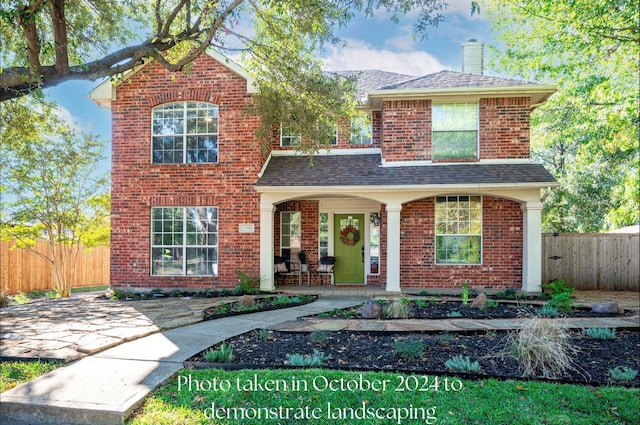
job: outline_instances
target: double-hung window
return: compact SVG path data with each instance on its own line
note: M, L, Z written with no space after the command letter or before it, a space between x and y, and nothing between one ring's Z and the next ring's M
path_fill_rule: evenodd
M152 111L152 160L153 164L176 163L218 163L218 144L219 110L217 105L199 102L176 102L155 107Z
M159 207L152 210L151 242L152 275L205 276L216 276L218 269L218 207Z
M353 118L351 124L351 144L356 145L364 145L372 143L372 131L371 114L360 114Z
M281 146L286 147L292 147L297 146L301 143L301 138L299 134L297 134L293 131L281 125L280 130L280 142Z
M436 252L435 259L437 264L481 264L482 226L482 198L478 196L437 196L436 200L435 213L436 235Z
M471 159L478 158L479 145L478 134L479 120L478 103L444 103L442 104L433 104L432 111L432 153L433 159Z

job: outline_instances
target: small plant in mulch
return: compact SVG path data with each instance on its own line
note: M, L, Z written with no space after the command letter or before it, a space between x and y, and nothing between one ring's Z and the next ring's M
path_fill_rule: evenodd
M591 338L598 339L607 340L616 339L616 330L609 328L588 328L583 332Z
M412 338L404 339L395 340L393 346L394 350L400 357L406 360L417 360L421 358L424 354L425 347L426 347L424 342L418 339Z
M286 363L292 366L309 367L316 367L321 366L324 361L328 358L324 353L317 350L314 350L313 354L309 355L295 354L286 354Z
M572 295L575 289L567 284L564 280L555 280L547 284L542 285L544 290L549 292L551 298L548 303L562 313L570 313L573 309L573 302Z
M409 317L410 311L409 302L407 298L401 298L395 300L388 306L384 310L384 316L388 318L399 319L404 319Z
M205 359L209 362L218 363L229 363L233 361L234 357L233 352L233 348L225 343L222 343L220 347L216 350L212 349L207 350L204 354Z
M550 304L547 304L542 307L536 310L536 314L541 317L546 317L551 318L558 317L560 314L558 310Z
M471 361L468 356L457 355L451 358L444 362L445 367L452 371L456 372L477 373L481 370L480 365L478 361Z
M618 366L609 370L610 376L612 380L624 382L625 381L632 381L638 375L638 371L629 367L625 366Z

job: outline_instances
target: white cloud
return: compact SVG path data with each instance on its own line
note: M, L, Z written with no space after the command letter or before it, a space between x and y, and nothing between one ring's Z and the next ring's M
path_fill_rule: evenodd
M437 58L425 51L392 51L385 48L377 49L361 40L347 40L347 46L343 48L331 47L323 59L326 69L331 71L348 70L375 69L418 76L434 73L447 68Z

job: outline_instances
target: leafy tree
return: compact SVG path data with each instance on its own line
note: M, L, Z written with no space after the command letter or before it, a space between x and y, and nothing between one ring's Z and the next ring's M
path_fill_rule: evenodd
M336 30L346 25L357 14L371 16L377 11L388 13L396 22L399 15L411 12L415 19L415 31L422 36L444 19L442 13L447 5L446 0L303 0L299 1L243 0L159 0L144 2L137 0L6 0L0 10L0 39L4 41L1 51L0 86L0 101L18 97L72 79L94 80L105 77L122 78L124 73L150 59L156 60L171 72L189 72L191 61L211 46L226 52L242 52L245 67L254 73L260 94L256 97L253 112L260 114L262 124L258 135L263 141L272 138L274 127L285 121L290 128L302 136L299 150L311 153L329 139L339 116L348 117L353 114L353 102L348 95L352 86L348 81L322 72L318 54L324 46L341 42L336 36ZM472 13L479 12L477 1L468 0Z
M38 254L52 266L55 289L63 296L69 296L80 247L108 243L109 233L108 219L109 203L106 177L94 176L97 163L101 158L103 144L91 136L80 134L60 117L60 113L52 104L32 101L23 98L0 103L0 199L0 235L3 240L14 240L18 247L31 249L38 240L43 238L48 242L49 250L47 254Z
M506 44L506 50L497 64L498 69L513 75L541 82L558 85L558 92L532 115L532 156L546 165L560 183L559 187L544 202L543 225L546 231L593 232L638 223L640 207L638 187L638 146L640 121L638 96L640 28L638 2L621 0L582 1L562 0L494 0L489 15L500 40Z

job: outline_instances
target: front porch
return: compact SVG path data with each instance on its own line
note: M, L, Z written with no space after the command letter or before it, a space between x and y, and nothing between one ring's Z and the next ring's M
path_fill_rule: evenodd
M294 257L297 249L305 251L309 259L313 286L319 284L313 271L317 259L327 255L336 257L335 283L359 284L363 286L376 285L391 293L401 293L405 287L438 288L460 288L464 282L479 288L516 288L526 292L539 292L541 288L541 214L540 189L554 183L542 183L548 174L541 166L532 163L469 164L418 166L386 166L380 163L380 154L365 152L356 154L322 155L315 156L311 167L307 157L274 156L267 163L256 188L260 195L260 262L261 290L276 291L274 275L274 255ZM282 223L292 219L289 213L295 211L300 224L299 244L295 246ZM449 223L435 220L442 202L460 205L454 207L453 231L449 230ZM353 270L359 269L360 275L346 275L338 268L347 266ZM354 166L345 173L344 164L346 160ZM348 231L352 227L358 231L357 239ZM453 249L442 241L454 241Z

